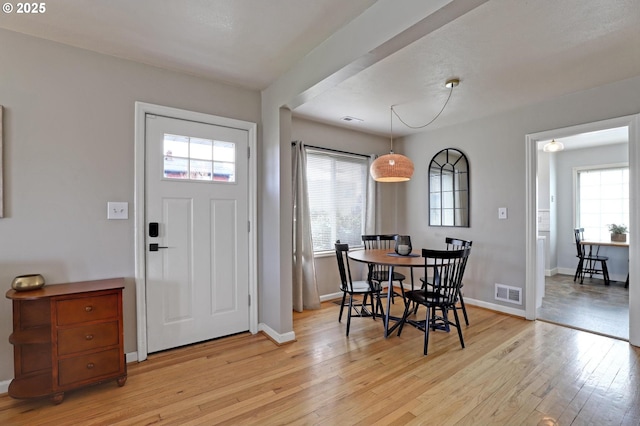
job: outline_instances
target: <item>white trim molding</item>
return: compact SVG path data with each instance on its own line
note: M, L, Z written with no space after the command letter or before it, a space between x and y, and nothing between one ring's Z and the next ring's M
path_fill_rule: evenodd
M267 324L261 323L259 325L259 330L267 335L273 341L278 344L283 344L292 342L296 340L294 332L289 332L281 334L277 332L267 325Z
M502 313L519 317L525 318L525 310L510 307L496 304L479 300L469 298L465 297L464 299L465 305L469 305L478 307Z

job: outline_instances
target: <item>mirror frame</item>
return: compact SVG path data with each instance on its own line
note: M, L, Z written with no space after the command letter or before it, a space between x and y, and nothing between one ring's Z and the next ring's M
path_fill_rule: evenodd
M445 148L434 155L430 161L428 170L429 226L448 227L470 227L470 173L469 164L466 156L462 151L452 148ZM446 193L450 193L450 207L445 207L443 201Z

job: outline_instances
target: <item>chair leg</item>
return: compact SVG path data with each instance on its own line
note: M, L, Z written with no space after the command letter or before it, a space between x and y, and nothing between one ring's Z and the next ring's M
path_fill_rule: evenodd
M457 315L457 311L454 307L453 311L456 323L455 326L457 329L458 334L462 348L463 348L464 350L465 346L461 329L461 327L458 314Z
M603 274L603 275L606 287L607 286L610 284L610 280L609 276L608 269L606 261L601 261Z
M347 338L349 335L351 318L352 314L353 304L353 296L351 293L349 296L349 303L347 321L346 334Z
M380 308L380 309L381 315L380 313L381 318L384 318L385 314L383 305L381 301L381 296L380 292L377 292L376 295L377 302L376 313L377 315L377 309Z
M339 317L339 322L341 322L341 320L343 312L344 306L346 299L346 292L343 292L343 296L340 308Z
M579 275L580 276L581 273L583 268L583 264L584 262L583 258L579 258L579 263L578 263L574 277L574 283L577 279Z
M583 264L580 271L580 284L583 284L583 280L585 275L585 267L584 262L583 260ZM587 261L587 271L589 267L589 264Z
M426 356L428 351L429 333L431 326L430 321L431 311L430 313L431 309L427 304L426 309L425 331L424 342L424 355Z
M374 310L374 298L375 300L373 293L371 293L370 301L371 311L371 315L374 321L375 321L376 317L376 310ZM369 294L365 294L363 298L363 305L364 307L364 302ZM377 305L376 308L377 310Z
M459 300L460 304L462 310L466 325L469 326L468 316L461 291L458 291Z

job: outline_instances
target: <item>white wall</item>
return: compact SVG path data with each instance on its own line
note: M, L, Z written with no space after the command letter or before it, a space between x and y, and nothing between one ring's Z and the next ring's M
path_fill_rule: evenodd
M389 148L389 140L386 138L302 119L296 117L292 123L292 134L293 140L302 140L305 144L361 154L382 154L387 152ZM377 200L378 210L376 215L377 229L379 233L398 233L395 217L396 209L394 203L397 185L391 184L377 183ZM340 280L337 267L335 255L316 257L316 275L320 296L333 294L339 291L339 284ZM354 261L353 267L357 267Z
M574 231L574 220L573 201L574 197L573 182L573 167L595 166L609 164L628 163L628 144L625 143L577 150L568 150L556 153L556 167L558 195L558 237L557 241L558 255L558 268L560 272L573 274L577 265ZM602 247L600 253L610 258L607 264L611 278L615 281L625 281L628 270L628 249L608 247Z
M124 297L125 325L125 352L136 351L133 206L134 192L134 101L141 101L255 122L260 122L260 93L218 83L0 30L0 104L5 106L4 167L5 218L0 219L0 281L8 289L14 276L29 273L42 273L49 284L112 277L126 277ZM12 310L10 300L3 298L0 302L0 383L13 378L13 349L7 340L12 328ZM129 220L106 221L106 201L129 201Z
M537 196L538 208L538 212L544 211L549 213L550 223L552 218L551 211L551 189L550 172L549 170L551 157L549 153L545 153L540 151L538 155L537 180L538 184L538 192ZM552 256L549 249L550 247L549 243L551 238L551 226L547 229L538 228L538 235L544 238L544 266L546 271L550 271L552 260ZM552 220L556 220L554 216Z
M494 301L494 283L501 283L525 289L525 135L538 132L638 113L640 109L640 76L632 79L561 97L553 100L447 128L437 129L403 139L398 150L411 157L416 166L415 176L406 187L406 192L400 195L406 202L406 225L416 246L439 246L447 234L474 241L465 281L465 297L500 306L524 310L524 304L520 306ZM467 228L437 228L428 226L427 167L433 155L447 146L462 150L469 158L471 179L471 226ZM497 217L498 207L508 207L508 219L500 221Z
M549 260L548 268L551 274L558 269L557 240L558 242L558 219L559 215L557 187L558 175L556 166L558 157L552 156L549 160L549 193L550 225L549 237L545 241L546 247L545 254Z
M547 153L539 150L537 158L538 162L537 172L538 190L538 210L548 210L549 216L549 226L548 230L544 230L538 229L538 235L545 237L544 244L544 258L545 273L548 275L554 275L557 271L558 266L557 261L557 235L558 217L557 180L556 161L557 157L556 153Z

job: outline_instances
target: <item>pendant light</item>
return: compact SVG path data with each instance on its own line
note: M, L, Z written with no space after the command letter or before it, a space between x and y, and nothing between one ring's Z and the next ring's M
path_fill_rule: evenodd
M556 142L553 138L552 141L544 145L543 150L545 152L556 152L561 151L564 149L564 145L560 142Z
M382 155L375 159L370 168L370 174L375 181L382 182L401 182L410 180L414 171L414 166L412 161L408 157L393 152L393 115L395 114L402 123L408 127L414 129L420 129L425 127L434 122L444 110L451 96L454 87L459 85L460 80L456 78L446 80L445 87L451 89L448 98L439 113L430 121L424 125L415 127L407 124L397 113L391 105L390 110L390 153Z
M414 170L413 162L407 157L393 152L393 106L390 110L390 153L380 156L374 160L370 168L370 173L373 179L380 182L397 182L408 181L412 177Z

